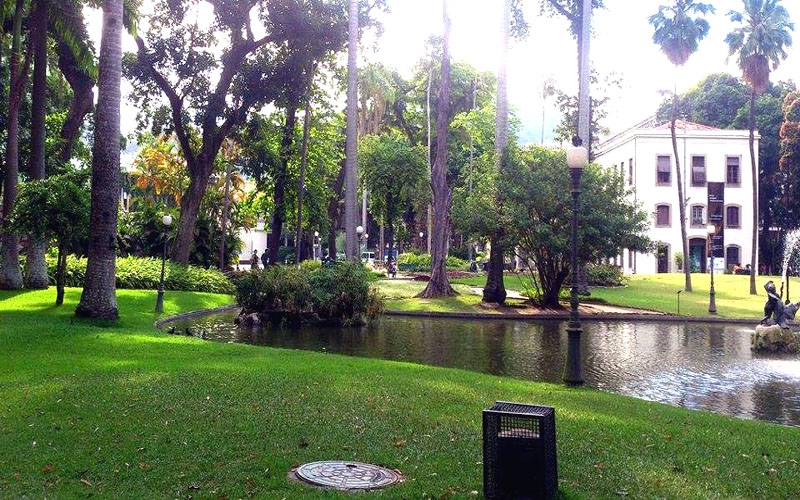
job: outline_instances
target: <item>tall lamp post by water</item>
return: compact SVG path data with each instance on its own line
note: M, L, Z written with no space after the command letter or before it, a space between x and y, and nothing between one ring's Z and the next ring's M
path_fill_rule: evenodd
M708 240L708 244L710 259L710 281L709 304L708 312L711 314L716 314L717 312L715 300L714 273L714 253L713 238L716 232L716 226L712 224L707 225Z
M164 226L162 262L161 269L160 279L157 294L157 300L155 310L157 312L163 312L164 283L165 271L165 263L167 254L168 234L168 229L172 222L172 215L167 214L162 217L162 222Z
M319 254L319 258L321 259L321 247L318 255L317 250L320 245L319 240L319 233L318 231L314 231L314 238L313 251L314 255L312 259L317 260Z
M567 329L568 337L568 343L567 358L564 376L564 380L567 384L578 385L584 384L581 348L581 341L582 331L578 308L579 304L578 293L578 217L580 186L580 181L584 167L588 164L588 150L581 146L582 142L580 138L576 136L572 139L573 147L567 149L567 163L569 167L571 180L572 210L571 262L570 266L571 274L570 304L571 308Z
M356 227L356 232L358 237L359 243L359 261L361 261L361 255L360 255L362 251L361 248L361 243L363 242L364 236L364 227L360 225Z

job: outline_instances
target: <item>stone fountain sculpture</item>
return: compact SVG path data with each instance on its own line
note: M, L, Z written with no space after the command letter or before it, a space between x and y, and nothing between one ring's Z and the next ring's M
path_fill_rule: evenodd
M777 292L774 282L770 280L764 286L767 293L767 301L764 308L764 317L756 328L751 338L753 349L774 352L783 352L794 353L800 351L800 334L791 330L788 322L793 321L800 306L800 302L784 304L782 300L782 285L781 294Z

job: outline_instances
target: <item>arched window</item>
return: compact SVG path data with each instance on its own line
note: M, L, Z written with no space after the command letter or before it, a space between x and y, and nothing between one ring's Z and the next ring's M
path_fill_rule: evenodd
M741 207L734 205L730 205L725 208L725 227L735 229L741 228Z
M656 211L655 215L656 219L655 223L656 227L671 227L671 208L669 204L661 204L656 206Z
M704 205L692 205L690 208L690 223L691 227L700 227L705 228L707 223L706 220L706 209Z

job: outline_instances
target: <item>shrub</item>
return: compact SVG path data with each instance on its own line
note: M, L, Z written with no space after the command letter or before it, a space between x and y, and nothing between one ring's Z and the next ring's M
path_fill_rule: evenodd
M383 310L383 300L369 283L375 279L367 268L358 262L342 261L330 266L298 267L292 266L273 266L266 270L247 273L239 278L236 284L236 301L243 309L243 314L257 313L264 314L273 319L279 315L282 319L287 316L294 321L309 319L316 321L332 321L344 324L361 323L364 316L373 316Z
M431 254L425 254L403 253L398 256L398 264L415 264L418 270L431 270ZM448 256L445 264L447 269L469 271L469 262L453 256Z
M223 274L215 269L204 269L199 267L181 265L167 261L165 269L165 280L164 285L166 290L176 290L231 294L235 291L232 282ZM120 289L157 289L160 279L161 259L144 257L123 257L116 260L116 287ZM68 256L65 280L65 286L72 287L83 287L85 280L87 259ZM47 257L48 275L54 276L56 269L56 259Z
M589 285L594 286L622 286L626 283L626 279L623 274L622 270L617 266L605 263L590 263L586 265L587 277Z

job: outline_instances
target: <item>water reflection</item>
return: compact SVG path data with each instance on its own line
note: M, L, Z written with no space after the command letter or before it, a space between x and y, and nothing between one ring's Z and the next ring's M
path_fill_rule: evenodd
M586 385L603 390L693 408L793 425L800 425L800 356L770 356L753 354L750 349L750 330L743 326L613 321L605 322L583 321L582 345ZM567 342L565 324L556 320L536 322L472 320L386 316L362 328L239 329L232 325L233 314L215 316L176 325L177 331L203 328L211 339L227 342L240 342L286 348L322 351L451 367L532 380L561 383Z

